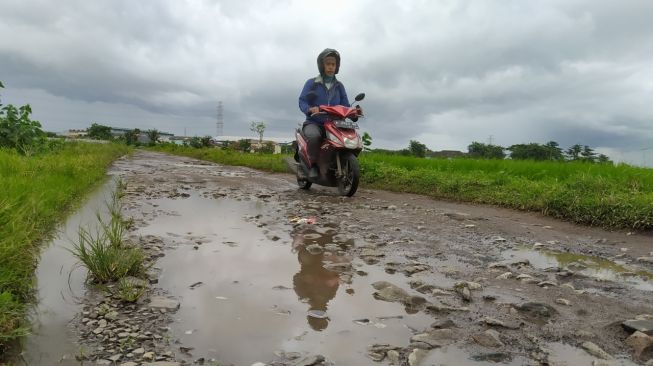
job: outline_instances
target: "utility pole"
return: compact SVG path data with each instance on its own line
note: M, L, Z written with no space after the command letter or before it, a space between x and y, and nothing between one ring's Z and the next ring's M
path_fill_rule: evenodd
M649 147L647 148L643 148L639 150L642 151L642 158L643 160L642 165L645 166L646 166L646 152L649 150L653 150L653 147Z
M492 145L493 139L493 135L489 135L488 141L490 142L487 144Z
M223 134L224 121L223 118L223 105L222 101L218 101L217 111L217 115L216 130L217 136L222 136Z

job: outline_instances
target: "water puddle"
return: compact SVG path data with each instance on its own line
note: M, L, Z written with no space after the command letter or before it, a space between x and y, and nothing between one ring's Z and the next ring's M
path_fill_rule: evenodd
M549 351L549 361L553 362L555 365L564 366L587 365L592 365L596 358L592 356L582 349L574 347L570 345L559 343L550 343L545 346ZM602 360L601 363L610 366L635 366L636 364L629 360L621 359L615 359L611 360Z
M534 268L543 269L554 267L567 268L584 275L602 280L623 283L637 289L645 291L653 291L653 273L645 271L631 271L623 265L601 258L586 255L542 250L535 250L528 248L520 248L522 249L510 250L503 253L505 259L516 260L527 259Z
M180 243L156 264L162 269L159 285L180 298L181 306L171 327L174 336L186 346L194 347L192 358L214 358L221 363L243 365L275 360L275 352L297 352L309 354L321 354L337 364L370 364L365 352L371 344L383 342L404 347L412 334L411 328L423 330L432 321L431 317L422 313L407 314L402 304L377 301L371 296L375 291L371 283L381 280L394 281L397 285L408 288L398 277L390 277L378 267L353 262L343 249L356 244L351 240L341 242L334 229L321 227L291 234L276 232L272 240L264 225L246 218L259 215L263 218L275 217L265 206L255 202L224 199L211 200L192 195L184 200L161 199L156 202L163 211L175 211L180 216L159 216L142 229L142 234L167 235ZM191 236L204 242L195 249L191 242L184 244L182 238ZM362 276L349 269L353 265Z
M77 299L85 294L86 269L80 268L74 269L78 260L67 250L72 248L72 240L77 238L78 230L80 226L96 230L97 226L96 213L100 213L102 217L108 217L105 202L109 201L115 188L115 181L111 180L91 195L85 204L58 229L59 234L46 246L41 255L36 273L37 303L32 311L32 333L25 338L22 355L27 365L78 365L74 358L74 354L79 354L80 348L73 340L76 336L69 327L69 323L82 309Z

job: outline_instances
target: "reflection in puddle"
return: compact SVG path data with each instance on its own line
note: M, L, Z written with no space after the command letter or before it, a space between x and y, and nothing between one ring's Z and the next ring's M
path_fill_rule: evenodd
M653 273L642 271L632 272L620 264L601 258L579 254L540 250L533 250L529 248L523 248L515 250L510 250L503 253L504 258L509 259L528 259L531 265L536 268L542 269L554 267L566 268L590 277L611 281L624 283L638 289L646 291L653 291Z
M300 300L309 305L307 320L312 329L320 331L327 327L329 321L327 309L328 302L335 297L342 279L339 272L325 268L325 258L332 264L346 264L342 267L334 266L338 268L351 268L351 257L345 255L341 251L341 247L333 243L333 237L338 231L331 229L323 230L325 233L320 233L313 229L306 229L293 233L292 249L297 252L297 257L301 268L293 277L294 289Z
M334 229L315 225L289 234L283 232L287 227L275 232L278 240L269 239L268 228L249 221L244 217L260 217L272 220L276 214L275 208L253 202L224 199L207 199L192 195L185 200L163 199L155 201L162 210L179 212L180 216L158 216L147 226L140 229L142 235L150 234L172 237L178 242L189 235L208 239L195 250L191 242L167 251L156 265L162 269L159 285L180 300L181 304L171 328L173 338L178 338L184 346L194 347L192 358L215 358L222 364L250 365L256 362L268 362L276 359L275 352L281 351L323 355L337 364L349 365L370 364L366 349L372 343L387 343L405 347L412 333L411 329L422 329L431 322L431 317L422 313L407 316L401 304L375 301L371 283L382 280L398 281L377 267L361 264L356 268L368 273L363 277L353 275L351 260L342 249L354 245L354 241L341 241ZM367 324L354 323L358 319L375 319ZM201 281L204 285L193 288L189 286ZM222 242L232 242L238 244L230 247Z

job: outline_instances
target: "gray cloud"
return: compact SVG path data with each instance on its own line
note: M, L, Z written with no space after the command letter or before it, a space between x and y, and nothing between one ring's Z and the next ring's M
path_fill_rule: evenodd
M50 130L85 127L93 121L126 127L157 128L179 134L215 134L216 101L223 100L225 111L225 135L249 135L250 120L266 121L269 136L288 137L302 117L297 108L297 97L305 80L316 74L315 56L324 47L338 48L343 56L340 77L352 98L359 90L368 94L364 106L368 117L360 125L374 137L374 147L402 148L413 138L434 149L465 149L470 142L489 140L507 146L518 143L556 141L565 146L580 142L613 153L648 146L653 139L653 112L648 105L653 91L653 32L652 1L564 0L542 2L504 1L414 1L410 2L334 1L328 6L301 1L261 1L254 4L238 1L146 1L142 2L73 0L57 2L7 0L0 7L0 34L11 36L0 38L0 79L7 85L2 101L18 104L30 102L43 125Z

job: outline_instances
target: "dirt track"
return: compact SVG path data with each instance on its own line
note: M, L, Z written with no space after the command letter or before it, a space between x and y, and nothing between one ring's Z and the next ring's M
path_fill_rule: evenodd
M606 231L573 225L532 214L490 207L438 201L415 195L362 189L352 198L338 197L335 189L315 187L309 191L297 190L293 175L267 174L244 168L219 166L186 158L138 151L133 157L120 160L112 170L126 182L125 215L135 220L132 240L152 246L157 243L149 295L127 312L117 309L123 319L148 307L148 297L159 294L179 301L179 309L156 319L158 327L168 325L166 361L188 363L214 360L222 364L251 365L257 362L278 365L340 364L473 365L501 362L513 365L591 365L602 356L588 341L617 359L600 360L609 365L643 364L653 356L653 346L633 360L633 349L625 342L630 333L620 323L630 319L653 320L653 265L645 260L653 255L653 237L649 234ZM108 358L101 336L95 337L79 315L80 340L92 350L90 360ZM120 362L144 363L137 341L122 350ZM86 316L107 300L89 296Z

